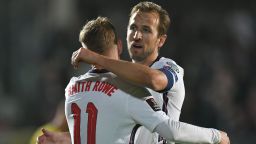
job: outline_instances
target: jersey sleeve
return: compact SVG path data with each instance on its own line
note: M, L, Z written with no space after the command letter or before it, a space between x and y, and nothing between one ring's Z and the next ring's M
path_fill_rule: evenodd
M163 90L157 92L165 92L171 89L173 86L175 82L175 75L177 77L174 72L170 69L168 69L170 68L166 66L160 69L159 70L163 72L166 76L168 80L168 82L166 88Z
M139 99L135 97L130 97L128 103L128 112L129 112L131 117L136 121L136 123L140 124L146 127L149 131L153 132L153 131L158 124L169 118L166 115L160 108L152 96L151 96L140 99Z
M161 60L157 62L153 65L153 68L160 70L162 72L166 75L168 81L167 85L164 90L159 91L157 91L161 93L166 92L172 89L175 85L177 81L182 80L183 80L183 69L179 66L173 61L171 59L161 58L163 59L159 59Z
M171 141L183 143L199 143L216 144L220 142L221 138L220 133L218 130L210 128L205 128L177 121L174 121L170 119L168 119L158 125L154 131L158 133L169 141Z

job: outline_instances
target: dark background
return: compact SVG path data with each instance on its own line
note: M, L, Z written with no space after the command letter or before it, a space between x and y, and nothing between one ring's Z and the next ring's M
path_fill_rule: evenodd
M70 78L81 74L89 69L88 65L83 64L79 70L74 70L70 63L72 52L80 47L78 40L78 35L81 28L87 21L98 16L105 16L111 18L118 31L119 36L123 39L124 52L121 59L130 60L126 49L126 29L128 22L130 9L140 1L136 0L30 0L0 0L0 144L26 144L32 132L39 126L47 122L53 117L57 104L64 99L64 90ZM161 55L172 59L185 69L185 79L186 96L180 120L200 126L217 128L228 132L232 144L254 144L256 140L256 52L256 0L195 0L191 1L179 0L157 0L152 2L159 4L169 12L172 22L168 35L167 42L161 50Z

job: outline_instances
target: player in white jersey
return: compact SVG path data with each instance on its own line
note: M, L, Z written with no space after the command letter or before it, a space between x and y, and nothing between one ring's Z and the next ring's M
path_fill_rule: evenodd
M169 26L170 20L167 12L159 6L150 2L142 2L133 7L131 13L127 33L127 41L129 53L134 63L119 60L115 60L100 56L85 49L80 49L75 52L72 59L72 63L76 68L81 60L82 61L99 65L105 68L123 78L138 85L148 87L151 93L162 108L172 119L179 120L181 110L185 95L185 91L183 79L184 70L171 59L160 57L158 52L165 42L167 36L166 34ZM147 144L154 144L158 142L165 143L165 141L155 133L154 135L144 128L140 128L137 139L138 144L146 143ZM154 69L151 69L147 66L150 66Z
M160 108L156 103L152 97L146 97L150 95L146 88L139 88L121 80L114 75L102 69L95 69L79 77L72 78L66 89L66 115L73 144L129 144L133 144L135 131L137 124L143 125L151 132L155 131L159 133L165 134L168 140L174 140L182 142L189 142L218 143L220 140L218 130L202 128L171 120ZM180 127L187 128L184 132L180 132ZM198 131L205 133L204 136L196 133ZM140 99L136 98L135 96L141 96L146 98ZM189 136L186 138L182 138L182 136ZM179 137L175 138L176 133Z
M122 81L112 74L104 70L95 69L79 77L72 78L66 89L66 115L72 140L72 143L77 144L83 143L96 144L112 144L117 143L132 144L134 135L133 128L137 128L136 123L141 124L148 128L152 132L158 125L162 123L168 118L160 109L155 103L153 98L148 97L145 101L138 99L130 95L144 96L145 98L151 94L144 89L136 87ZM140 109L136 108L140 107Z
M169 82L172 86L167 86L167 88L161 92L157 92L151 89L148 89L150 92L154 97L156 101L161 107L164 112L170 117L174 120L179 121L181 110L185 96L185 91L183 78L184 72L183 68L182 68L176 64L173 60L162 57L158 57L151 66L151 68L159 70L164 72L167 76L167 78ZM148 131L145 127L141 127L138 131L138 138L136 139L136 143L139 144L146 144L146 143L150 144L150 143L154 144L158 142L163 143L168 142L165 140L156 133L152 133Z
M90 144L99 144L104 143L111 144L118 143L131 144L133 143L134 133L138 124L145 126L151 132L157 132L159 133L170 141L184 142L189 143L217 143L226 138L221 136L218 130L199 127L184 123L172 120L159 108L153 97L146 97L150 94L146 88L136 86L128 83L118 78L113 74L103 69L99 66L95 66L92 70L85 74L71 79L65 91L66 101L66 115L71 136L71 140L67 138L65 143L71 142L75 144L85 143ZM87 23L80 34L80 40L83 46L87 45L92 48L93 51L100 53L113 59L118 59L118 49L120 45L118 46L113 26L108 21L106 18L98 18ZM51 133L43 131L45 134L38 138L38 144L48 144L52 143L59 144L63 143L63 138L68 136L66 132L65 135L58 133ZM99 40L104 41L104 43L99 41L96 45L94 40Z

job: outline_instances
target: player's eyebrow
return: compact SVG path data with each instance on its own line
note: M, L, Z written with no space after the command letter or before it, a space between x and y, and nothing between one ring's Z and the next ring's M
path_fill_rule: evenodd
M151 30L151 27L147 25L142 25L142 28L145 28Z

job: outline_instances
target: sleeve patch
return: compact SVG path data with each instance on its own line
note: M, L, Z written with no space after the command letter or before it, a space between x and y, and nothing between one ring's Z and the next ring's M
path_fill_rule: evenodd
M177 73L179 73L179 69L177 65L173 63L169 62L166 62L166 63L171 69Z
M160 111L161 109L157 103L155 102L154 98L150 98L146 100L146 101L154 111Z

